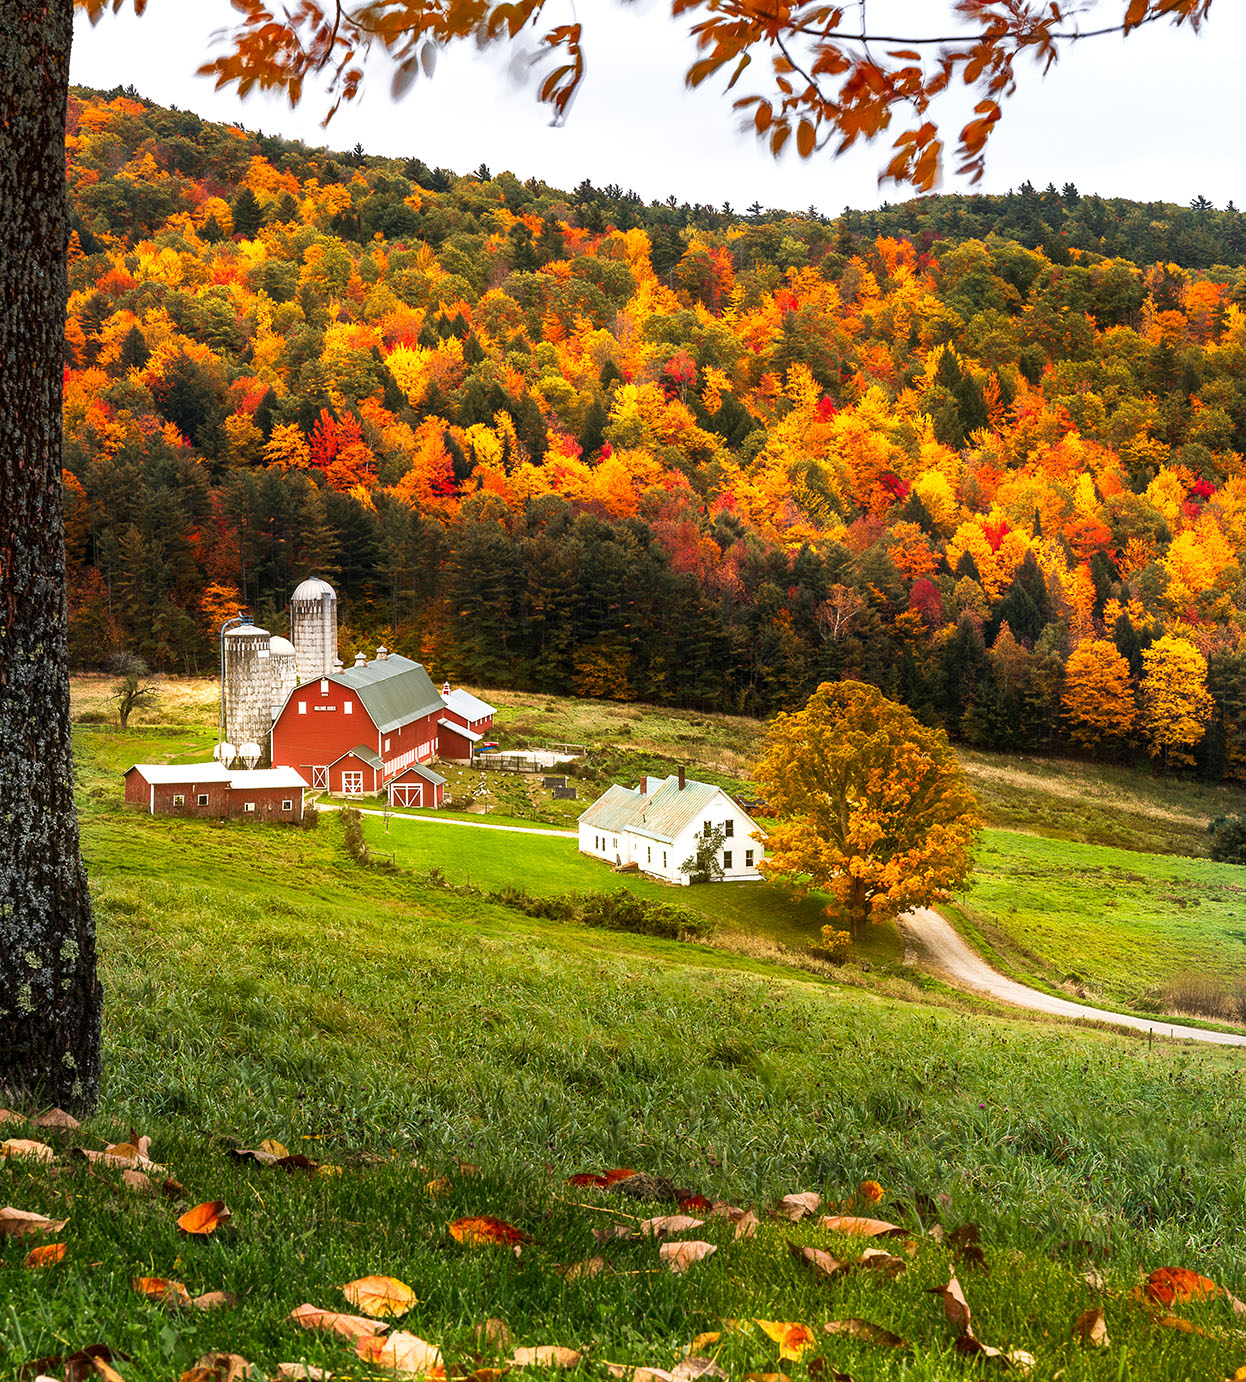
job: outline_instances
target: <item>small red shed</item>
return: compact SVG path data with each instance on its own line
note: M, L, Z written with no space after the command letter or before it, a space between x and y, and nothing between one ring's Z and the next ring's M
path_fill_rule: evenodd
M365 745L358 745L327 766L325 780L328 792L348 796L376 795L381 789L384 766L380 756Z
M225 813L230 819L297 822L302 820L304 808L304 794L308 784L295 770L287 767L231 772Z
M443 718L438 720L438 757L445 761L471 764L475 746L483 736L448 719Z
M125 803L143 808L153 815L172 815L218 819L225 815L231 773L220 764L214 762L184 765L135 764L124 773Z
M446 779L427 767L416 764L396 775L388 782L388 802L391 807L418 808L436 808L443 805Z

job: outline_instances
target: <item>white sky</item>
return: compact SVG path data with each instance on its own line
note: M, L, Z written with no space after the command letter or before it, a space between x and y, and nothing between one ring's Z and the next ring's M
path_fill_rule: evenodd
M750 136L741 135L720 82L689 94L682 84L692 47L685 29L658 0L620 6L607 0L550 0L551 22L563 22L575 9L584 26L588 77L564 127L551 128L547 110L510 76L503 52L444 54L432 81L420 79L400 103L390 100L388 67L378 60L362 100L342 108L326 131L319 124L327 105L308 82L303 106L291 111L284 100L254 95L245 103L194 72L212 49L212 32L233 23L228 0L149 0L146 17L109 16L94 29L79 19L71 69L73 82L99 88L131 84L144 96L203 116L342 150L359 142L370 153L419 158L464 173L482 164L569 189L587 176L599 187L613 182L652 198L789 208L816 207L827 215L908 198L909 192L876 183L888 146L866 146L835 162L821 154L804 163L793 154L776 163ZM1029 179L1038 187L1072 181L1082 192L1184 202L1201 193L1217 204L1246 204L1246 161L1241 134L1241 55L1246 49L1246 6L1220 0L1199 37L1157 27L1124 40L1114 37L1085 41L1044 78L1028 69L991 145L983 191L1004 191ZM869 21L874 31L929 34L951 6L929 0L873 0ZM1125 0L1090 5L1099 22L1119 20ZM958 130L963 106L943 120L945 136ZM738 95L754 92L745 73ZM948 177L941 191L957 190L957 180Z

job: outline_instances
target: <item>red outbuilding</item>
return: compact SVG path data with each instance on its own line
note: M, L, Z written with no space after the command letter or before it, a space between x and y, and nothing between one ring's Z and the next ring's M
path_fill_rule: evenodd
M150 814L206 818L293 822L302 821L307 782L290 768L229 771L216 762L185 765L134 764L124 775L126 803L147 809Z
M414 764L390 779L387 789L389 806L393 807L414 808L440 808L443 804L446 779L431 769L419 764Z
M445 706L444 718L469 730L479 739L485 737L492 728L496 712L495 708L461 688L452 689L447 681L442 687L442 698ZM453 756L442 753L443 758Z
M296 769L314 788L343 793L345 782L358 783L358 793L379 791L386 780L417 762L428 762L438 750L438 719L445 714L444 704L422 664L383 650L372 663L360 656L354 667L307 681L291 692L276 716L271 734L271 763ZM360 757L360 749L377 758L380 768Z

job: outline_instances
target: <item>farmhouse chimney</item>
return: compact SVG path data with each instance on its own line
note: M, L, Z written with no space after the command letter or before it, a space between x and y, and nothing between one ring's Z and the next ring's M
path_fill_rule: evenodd
M682 792L685 788L686 784L685 768L682 764L678 770L678 790Z

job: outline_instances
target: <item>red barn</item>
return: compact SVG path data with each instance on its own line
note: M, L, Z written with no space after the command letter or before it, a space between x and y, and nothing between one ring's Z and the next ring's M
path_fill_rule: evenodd
M442 697L445 707L444 718L472 732L478 738L486 736L492 727L496 713L495 708L461 688L451 689L448 681L442 687Z
M126 804L144 807L151 815L173 815L219 819L225 815L231 774L218 762L185 765L137 764L127 770L124 776Z
M305 682L290 693L273 723L270 756L274 766L292 767L308 779L312 788L352 794L380 790L383 782L416 762L428 762L438 750L438 719L445 714L444 704L422 665L400 655L380 653L372 663L360 656L354 667ZM380 760L380 769L358 756L361 749Z
M420 808L437 808L443 806L445 779L431 769L419 764L413 764L389 780L388 787L388 802L391 807Z
M134 765L125 773L125 802L147 809L152 815L172 815L203 818L295 822L302 821L306 781L290 768L232 772L216 762L185 765Z

